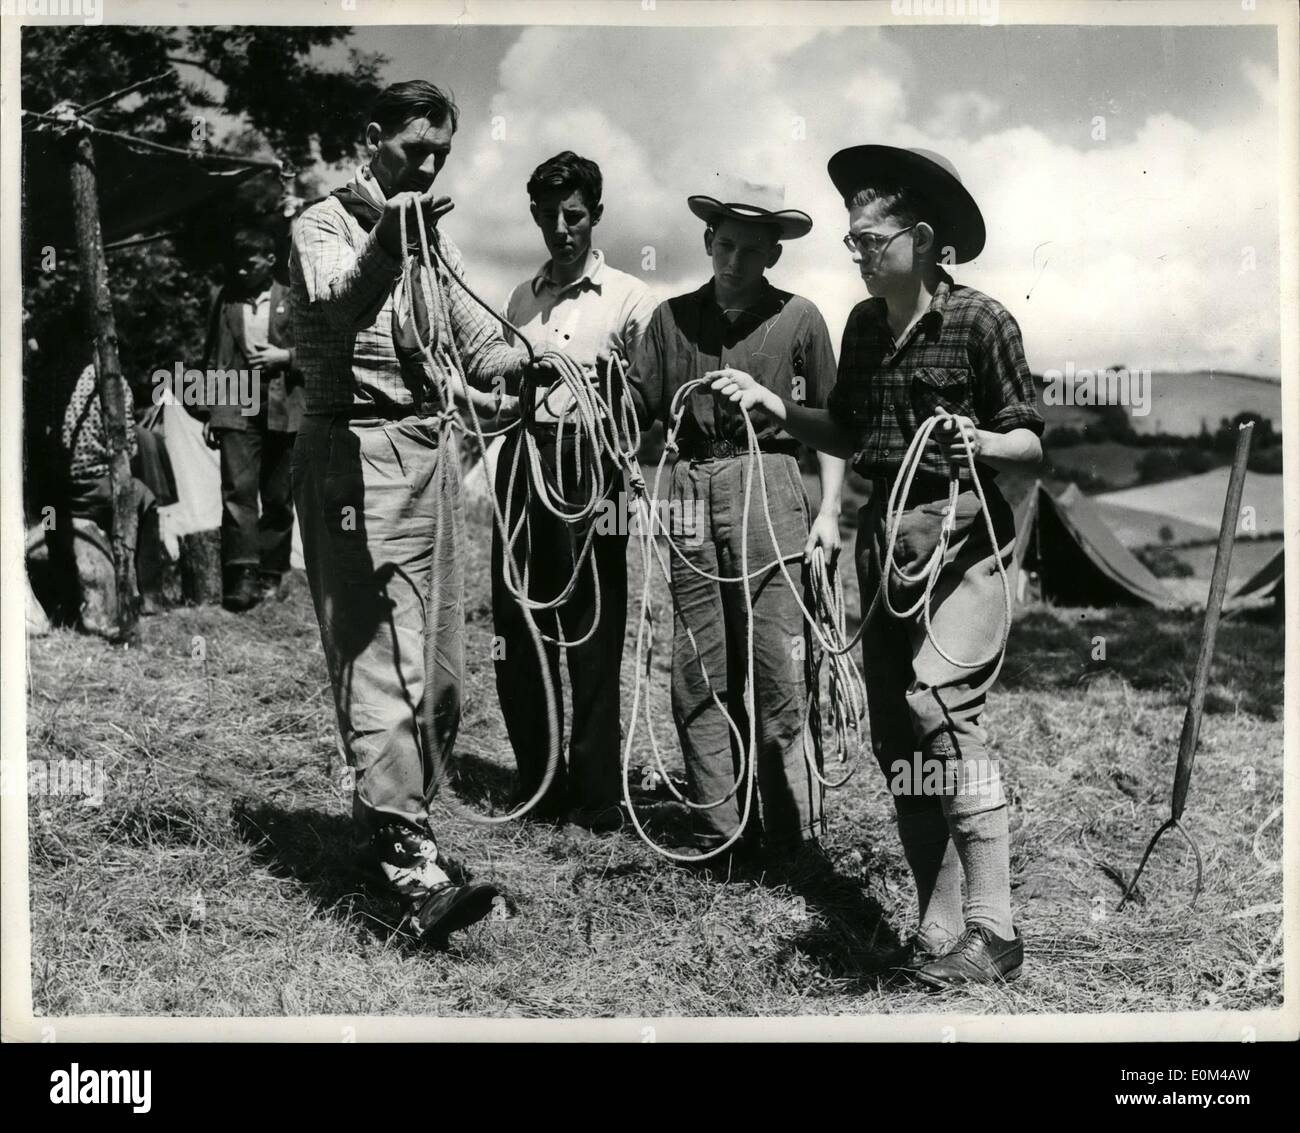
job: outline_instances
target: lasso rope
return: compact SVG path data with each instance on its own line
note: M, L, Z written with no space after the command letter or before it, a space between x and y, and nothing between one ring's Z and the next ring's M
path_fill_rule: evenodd
M641 604L635 656L635 674L630 724L624 746L622 774L624 803L637 834L658 853L672 861L691 863L705 861L725 853L741 839L749 820L757 769L752 594L749 582L779 568L816 638L835 647L830 675L831 704L841 762L847 759L849 732L856 731L865 711L865 691L861 676L843 644L845 618L842 588L832 587L822 548L813 549L810 582L819 615L808 610L784 560L801 558L800 552L778 557L751 572L749 565L750 513L755 471L761 487L766 528L773 549L780 550L772 519L759 443L748 412L742 411L748 443L741 525L741 572L733 577L703 570L689 560L641 490L638 494L643 571ZM655 732L648 694L644 698L644 716L655 768L675 800L694 810L712 809L732 799L744 783L746 799L739 824L729 839L702 854L684 854L658 844L643 827L631 797L630 779L637 718L643 699L642 687L650 672L652 639L647 643L647 630L654 625L650 610L650 562L656 561L671 591L671 574L663 553L655 541L655 526L673 551L690 570L714 582L741 585L746 603L746 675L745 698L749 736L745 742L712 683L691 626L682 623L712 700L721 713L741 753L736 780L725 795L709 802L692 802L676 788L665 766ZM830 787L843 786L853 771L834 781L823 778L818 751L820 744L820 662L811 668L803 743L805 758L818 783ZM668 453L675 453L688 396L706 381L701 377L683 384L675 393L669 409L669 426L650 495L657 502ZM817 622L824 616L826 634Z
M1003 597L1003 619L997 644L989 654L973 661L960 660L948 653L939 641L932 624L932 596L941 573L957 517L957 503L960 487L955 463L949 479L948 499L936 547L924 566L911 573L897 566L894 550L902 519L907 509L907 500L927 444L936 428L942 424L949 429L957 427L953 416L941 409L939 414L923 420L910 444L891 489L886 512L886 550L880 595L888 612L897 619L909 618L921 610L928 641L945 661L957 668L971 670L982 668L1001 656L1008 639L1012 617L1011 589L991 514L969 444L965 450L966 460L1000 578ZM922 591L912 605L903 610L895 609L887 582L894 575L907 587L923 582Z
M583 644L595 633L601 614L601 581L592 556L596 524L591 522L567 583L554 598L539 600L529 596L529 553L521 577L514 553L519 539L527 536L532 499L569 526L587 522L608 497L607 466L624 472L638 512L643 571L632 706L622 760L623 800L636 833L658 854L678 862L706 861L729 850L744 833L752 809L756 774L757 723L754 708L754 641L752 580L778 568L820 650L810 661L803 748L808 767L822 787L842 787L853 774L853 766L837 780L824 777L821 757L820 673L827 661L830 709L839 763L846 763L851 740L865 715L865 690L860 672L849 656L882 598L891 616L908 618L921 607L928 637L945 659L960 668L981 668L1003 650L1010 627L1010 589L972 453L965 453L1004 587L1004 622L998 646L987 658L968 663L951 658L934 637L930 606L955 519L958 480L953 476L939 546L921 571L909 574L898 568L892 555L899 525L923 450L941 417L926 420L909 447L887 507L888 566L855 635L848 637L842 583L817 546L807 563L811 611L785 563L801 554L780 555L753 571L749 564L749 517L756 470L771 546L778 549L759 444L748 411L742 411L748 446L742 519L741 574L733 577L710 573L690 562L650 502L657 501L667 454L675 453L687 396L705 381L698 378L678 388L671 404L667 437L649 495L637 457L642 435L617 352L594 382L570 356L550 349L539 355L522 331L485 302L445 260L436 228L430 242L422 211L415 209L420 255L415 268L432 327L448 308L446 288L451 280L522 343L531 361L520 387L520 419L492 432L484 430L466 381L465 402L474 437L485 455L489 438L520 430L507 478L504 513L494 484L488 486L494 521L503 545L503 584L520 609L535 650L547 709L548 759L542 782L530 798L503 816L484 816L453 806L472 822L497 826L527 814L547 793L558 768L561 741L545 644L567 649ZM654 622L650 607L651 562L657 563L671 591L671 574L658 535L690 570L717 583L743 583L746 609L746 704L749 736L743 738L711 682L692 629L684 627L710 693L742 753L735 781L724 797L703 803L684 798L665 768L646 694L644 713L655 768L673 796L691 810L716 809L745 789L742 817L735 833L717 848L698 855L681 854L656 843L642 825L629 791L637 719L652 664ZM460 461L447 461L456 428L466 431L455 405L448 374L436 364L432 343L416 338L442 400L442 409L434 418L441 452L434 555L425 617L437 617L442 583L436 567L443 540L443 509L450 489L460 492ZM592 571L594 598L592 627L575 641L548 636L537 624L534 613L556 610L569 600L586 566ZM536 423L535 363L545 361L557 375L541 402L556 420L556 475L552 486L531 427ZM564 436L571 422L576 483L588 483L585 498L570 504L564 488ZM926 581L921 597L906 611L895 610L887 586L894 573L907 584ZM425 631L426 686L438 658L435 626ZM446 339L454 370L464 380L465 371L448 315ZM509 522L521 473L525 495L513 530ZM433 697L425 691L426 734L432 738L435 715ZM557 386L568 392L569 401L558 415L549 407ZM438 760L431 795L446 772L446 759ZM406 210L400 214L402 248L407 248ZM402 287L409 290L411 275L404 272Z

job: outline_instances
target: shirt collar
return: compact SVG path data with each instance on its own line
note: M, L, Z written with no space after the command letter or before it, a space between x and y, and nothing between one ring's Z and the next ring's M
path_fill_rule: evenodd
M941 268L938 268L938 282L926 311L917 322L916 327L927 321L942 322L944 311L949 301L954 283L952 277ZM874 318L882 324L886 323L887 309L886 300L881 297L875 297L870 300Z
M933 294L931 302L927 311L927 316L932 315L941 321L944 310L949 300L954 281L942 268L938 268L939 281Z
M561 286L553 281L550 274L552 261L548 260L531 280L532 292L536 297L545 286L561 291L586 286L599 290L602 285L605 263L603 254L599 249L591 248L586 267L582 275L571 283Z
M759 294L754 304L745 309L744 313L752 318L765 319L781 308L782 303L776 289L764 275ZM712 278L696 292L700 302L722 313L716 297L716 281Z

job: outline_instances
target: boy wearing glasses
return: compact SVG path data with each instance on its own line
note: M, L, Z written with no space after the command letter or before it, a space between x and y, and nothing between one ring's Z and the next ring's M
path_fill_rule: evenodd
M1007 614L997 560L1009 564L1014 546L1014 516L994 483L998 470L1039 463L1042 428L1017 322L997 300L954 282L939 262L968 262L982 251L986 230L978 207L946 159L924 152L868 144L840 151L829 162L829 173L847 208L850 230L845 239L871 298L854 307L845 328L837 382L824 411L777 399L745 374L720 377L714 387L737 403L765 409L793 435L826 452L849 457L873 485L871 500L860 510L857 562L864 613L880 587L886 551L885 505L905 454L924 419L942 411L952 418L933 433L941 445L926 448L899 523L892 564L900 571L918 574L938 547L952 475L961 487L949 539L931 601L932 637L921 610L895 618L882 597L862 633L873 752L890 781L903 849L917 885L920 924L898 965L932 988L1015 979L1020 973L1024 949L1010 907L1008 815L997 766L987 758L989 738L980 721L987 693L1002 664L1001 636ZM889 605L902 612L913 607L921 591L889 570ZM966 462L974 457L998 545L992 547ZM927 767L942 763L942 777L900 775L919 748ZM952 663L987 658L977 669Z

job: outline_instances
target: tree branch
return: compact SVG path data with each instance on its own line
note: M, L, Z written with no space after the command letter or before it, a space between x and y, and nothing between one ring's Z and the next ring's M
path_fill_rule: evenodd
M203 61L175 56L166 56L166 61L174 63L183 64L195 67L205 72L219 81L225 83L228 81L224 78Z

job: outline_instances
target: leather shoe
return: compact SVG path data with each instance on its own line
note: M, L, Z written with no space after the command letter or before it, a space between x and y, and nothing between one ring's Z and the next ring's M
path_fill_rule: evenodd
M260 600L265 601L273 599L279 600L281 596L282 575L277 572L263 571L258 576L256 582L256 591Z
M565 821L568 809L568 792L566 783L562 780L552 783L546 794L522 817L526 820L538 823L558 825ZM516 810L532 799L536 790L536 786L529 790L521 786L512 795L507 805L510 812Z
M593 833L611 833L622 829L629 822L621 805L612 804L604 807L586 808L582 807L573 809L568 816L568 821Z
M884 954L873 966L872 971L878 974L894 973L899 974L913 973L918 969L942 956L943 952L933 950L923 942L919 935L913 935L906 942Z
M224 589L222 604L225 609L234 612L245 612L257 604L260 599L257 584L256 570L244 567L234 567L229 570L227 583Z
M914 977L928 986L939 989L974 983L993 983L1014 980L1020 976L1023 962L1023 942L1018 929L1011 940L1000 938L984 925L968 925L953 949L941 957L922 965L914 971Z
M408 922L411 928L420 935L439 942L444 941L449 934L477 922L490 914L494 900L499 894L498 888L490 883L470 883L458 886L449 881L432 890L416 902L408 916Z
M693 839L668 848L691 859L672 863L703 877L718 881L737 880L755 871L760 865L760 850L757 841L748 837L743 837L727 851L713 857L701 860L699 856L717 847Z

